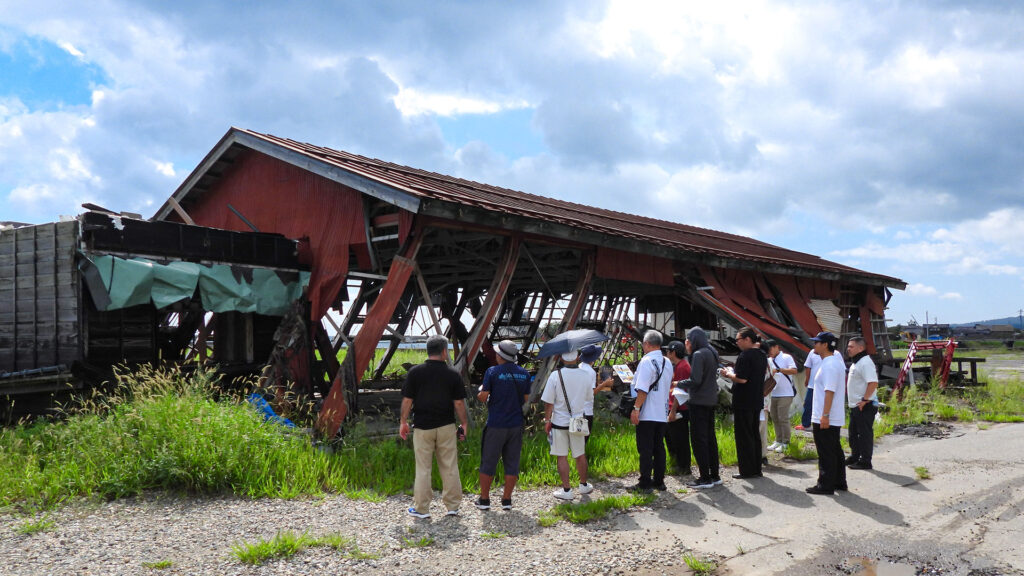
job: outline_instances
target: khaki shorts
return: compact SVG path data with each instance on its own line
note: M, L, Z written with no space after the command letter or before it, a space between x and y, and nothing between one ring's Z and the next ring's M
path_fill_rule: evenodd
M552 442L550 451L550 455L559 456L568 456L570 449L573 457L577 457L585 455L585 436L570 435L568 430L556 429L552 429Z

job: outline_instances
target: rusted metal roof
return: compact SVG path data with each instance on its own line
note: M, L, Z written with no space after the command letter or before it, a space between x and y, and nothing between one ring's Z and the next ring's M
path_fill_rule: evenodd
M570 227L662 246L669 249L714 256L721 258L817 270L872 279L893 287L902 288L906 284L898 279L868 272L829 261L814 255L786 249L747 237L688 225L588 206L481 183L400 165L389 162L244 129L232 128L221 142L235 135L246 135L282 149L337 168L356 176L422 200L435 200L560 224ZM180 188L175 198L180 201L190 190ZM158 218L170 209L165 205Z

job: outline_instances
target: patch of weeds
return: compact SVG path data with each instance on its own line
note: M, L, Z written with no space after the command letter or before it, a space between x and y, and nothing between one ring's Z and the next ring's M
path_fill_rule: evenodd
M361 500L369 502L380 503L386 500L386 496L376 491L369 489L353 489L344 491L345 496L353 500Z
M931 475L927 467L919 466L914 469L918 479L922 480L931 478Z
M990 425L986 423L978 423L977 426L979 430L988 430L990 427Z
M429 536L424 536L418 539L406 538L402 538L403 543L408 547L416 548L420 548L429 546L434 544L435 540Z
M702 560L690 554L686 554L682 558L695 576L707 576L712 575L717 568L717 564L709 560Z
M38 533L51 531L55 529L55 523L48 515L44 515L34 520L27 520L16 527L15 531L24 535L33 535Z
M676 489L676 493L681 494L685 494L689 493L689 490L686 488L678 488L680 489Z
M154 562L143 562L142 565L144 568L151 569L161 570L169 568L173 566L173 562L169 560L162 560Z
M543 527L550 527L555 525L559 520L559 516L555 514L553 510L546 510L538 513L538 524Z
M364 552L360 550L358 546L353 545L346 555L348 558L356 560L365 560L378 559L380 554Z
M563 518L571 522L579 524L588 522L606 517L609 511L613 509L624 510L634 506L646 505L657 499L656 494L632 494L617 495L585 502L560 504L550 511L556 517Z
M809 442L806 439L793 436L786 449L785 455L799 461L804 461L817 459L818 455L816 450L813 446L813 443Z
M737 551L738 555L744 555L746 552L744 548L740 545L737 545Z
M486 539L500 539L504 538L508 536L508 534L503 532L483 532L479 537Z
M353 544L354 540L337 534L330 534L319 537L314 537L305 532L299 535L291 531L280 531L270 540L261 539L254 543L240 542L232 545L232 552L241 562L254 565L259 565L270 559L277 558L289 558L306 548L315 547L329 547L339 550L344 549Z

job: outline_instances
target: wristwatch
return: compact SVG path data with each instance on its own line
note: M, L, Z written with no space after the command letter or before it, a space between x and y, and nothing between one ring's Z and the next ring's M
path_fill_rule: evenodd
M633 411L640 411L641 409L641 407L634 405L633 407Z

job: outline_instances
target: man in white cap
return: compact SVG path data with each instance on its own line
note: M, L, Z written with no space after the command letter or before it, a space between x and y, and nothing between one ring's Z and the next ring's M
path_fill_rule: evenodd
M572 500L576 496L570 486L568 455L570 450L575 460L576 470L580 480L578 490L580 494L590 494L594 487L588 483L588 472L584 436L570 434L568 428L571 417L583 415L584 407L588 400L592 401L593 389L593 377L588 373L578 368L579 355L577 349L562 354L563 366L554 372L548 377L541 399L545 406L545 432L549 434L551 456L556 456L558 470L562 485L561 489L555 491L554 497L563 500Z
M498 364L487 369L477 399L488 406L488 417L483 432L481 444L481 464L479 470L480 496L475 505L478 509L485 510L490 508L490 491L499 456L503 463L505 479L502 501L502 509L509 510L512 506L511 496L518 479L523 430L523 418L522 407L528 400L531 383L530 374L517 364L518 346L510 340L504 340L493 346Z

